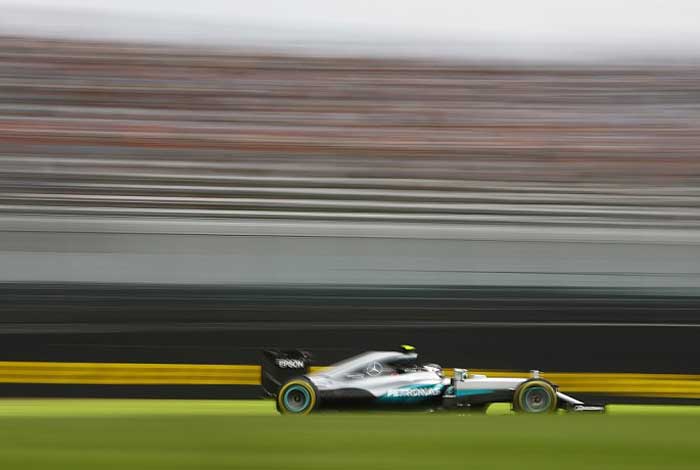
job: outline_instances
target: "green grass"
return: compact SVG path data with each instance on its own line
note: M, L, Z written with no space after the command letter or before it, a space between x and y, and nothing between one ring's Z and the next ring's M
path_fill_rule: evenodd
M299 418L276 416L271 401L98 400L0 400L0 469L275 469L356 469L377 468L398 469L455 468L490 469L513 468L564 469L695 469L700 467L700 407L647 407L613 406L609 415L515 416L507 413L508 407L494 407L487 417L432 413L376 414L349 414L333 413Z

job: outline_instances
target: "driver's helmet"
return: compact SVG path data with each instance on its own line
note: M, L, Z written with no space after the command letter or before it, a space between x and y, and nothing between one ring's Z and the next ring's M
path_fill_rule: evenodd
M437 374L441 377L443 377L443 371L441 366L437 364L431 363L423 365L423 370L430 372L436 373Z

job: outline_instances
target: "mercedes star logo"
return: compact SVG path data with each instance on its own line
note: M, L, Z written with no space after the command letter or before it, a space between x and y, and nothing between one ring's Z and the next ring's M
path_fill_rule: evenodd
M367 375L371 376L375 376L379 375L383 371L383 367L380 363L375 361L369 364L366 370Z

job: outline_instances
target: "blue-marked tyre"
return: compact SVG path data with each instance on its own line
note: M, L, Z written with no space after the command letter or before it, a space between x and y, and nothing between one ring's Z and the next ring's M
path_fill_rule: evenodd
M553 413L557 411L558 401L555 389L550 383L544 380L534 379L522 383L514 393L513 404L513 409L518 412L524 413L543 414Z
M317 401L317 397L315 389L308 381L297 379L288 382L282 386L277 396L277 409L281 414L298 415L304 415L308 414L315 408Z

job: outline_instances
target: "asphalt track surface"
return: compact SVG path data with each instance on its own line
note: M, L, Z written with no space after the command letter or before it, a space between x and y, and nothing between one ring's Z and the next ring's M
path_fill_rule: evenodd
M236 364L257 364L263 347L302 348L312 351L316 364L328 364L364 350L393 348L402 343L416 344L423 360L453 366L487 369L599 372L700 373L700 322L696 319L700 298L657 291L650 295L641 290L601 289L418 287L234 287L55 284L14 284L0 285L3 315L0 330L0 359L6 361L53 361ZM1 395L130 396L254 396L259 393L256 387L224 386L214 387L170 386L164 387L88 386L4 384Z

